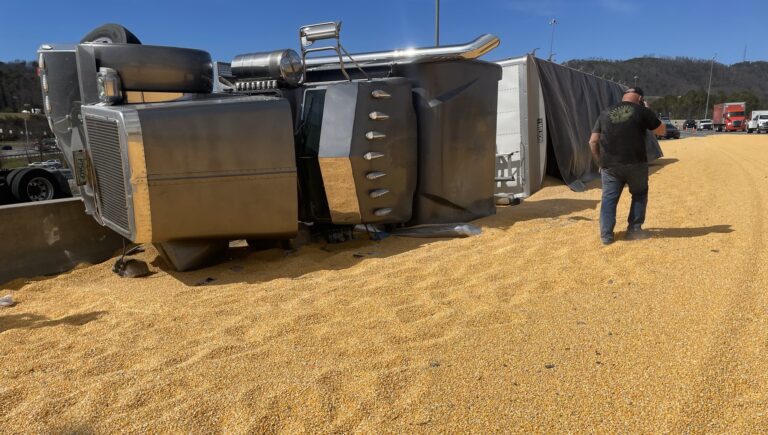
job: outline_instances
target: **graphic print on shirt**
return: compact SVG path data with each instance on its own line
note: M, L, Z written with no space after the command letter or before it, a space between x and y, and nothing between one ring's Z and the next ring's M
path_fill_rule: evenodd
M617 124L625 122L631 118L634 112L634 108L629 105L621 105L616 107L609 112L609 118L613 124Z

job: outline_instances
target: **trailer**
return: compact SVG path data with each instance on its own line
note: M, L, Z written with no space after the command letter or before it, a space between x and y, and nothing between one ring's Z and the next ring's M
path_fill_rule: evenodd
M495 195L499 204L510 204L530 196L540 189L546 169L547 126L543 95L536 64L533 56L528 55L496 62L502 67L502 78L499 84L496 141L496 186Z

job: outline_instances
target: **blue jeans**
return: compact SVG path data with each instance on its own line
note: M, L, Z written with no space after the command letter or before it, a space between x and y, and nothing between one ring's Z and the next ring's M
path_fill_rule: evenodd
M616 208L624 186L628 185L632 197L630 211L628 219L628 230L638 230L644 222L648 198L648 163L641 163L607 168L603 168L601 172L602 186L602 198L600 214L600 225L601 239L612 238L616 220Z

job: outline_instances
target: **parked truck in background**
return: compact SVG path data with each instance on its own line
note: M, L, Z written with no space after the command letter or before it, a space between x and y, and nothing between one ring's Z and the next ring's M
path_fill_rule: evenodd
M746 127L746 102L727 102L714 105L713 110L713 129L717 131L745 131Z
M39 167L29 167L13 169L0 169L0 205L4 205L27 202L40 201L71 197L72 195L67 177L68 170L62 170L51 167L43 166Z
M746 129L747 133L751 133L756 131L757 133L764 132L768 132L768 110L756 110L751 112L750 116L747 121Z

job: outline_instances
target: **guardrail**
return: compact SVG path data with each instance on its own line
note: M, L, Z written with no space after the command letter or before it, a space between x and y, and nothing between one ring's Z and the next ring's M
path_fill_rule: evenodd
M99 225L92 217L85 214L83 204L79 198L65 199L5 206L0 207L0 284L17 278L56 274L67 271L82 263L96 263L106 261L123 246L123 238L112 231Z

